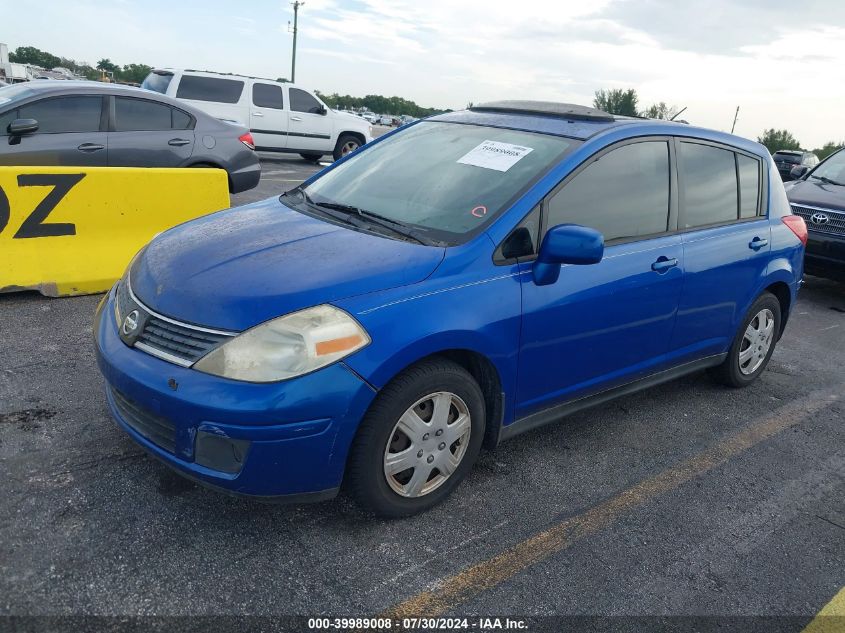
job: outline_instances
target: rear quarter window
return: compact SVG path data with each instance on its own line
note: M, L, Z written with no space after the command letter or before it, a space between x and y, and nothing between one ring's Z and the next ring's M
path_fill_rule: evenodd
M244 86L244 82L240 80L213 77L182 75L175 97L185 99L233 104L239 102Z

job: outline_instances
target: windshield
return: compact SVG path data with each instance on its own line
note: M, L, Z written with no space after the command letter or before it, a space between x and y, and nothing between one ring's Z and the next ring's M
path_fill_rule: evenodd
M833 184L845 184L845 151L840 151L831 156L812 171L811 178L815 178Z
M775 161L788 163L792 164L796 164L800 163L802 156L794 154L783 154L779 152L776 152L773 157Z
M304 189L315 204L340 204L359 209L416 229L425 236L456 244L484 227L579 142L550 135L481 126L440 122L422 122L401 131L331 170Z

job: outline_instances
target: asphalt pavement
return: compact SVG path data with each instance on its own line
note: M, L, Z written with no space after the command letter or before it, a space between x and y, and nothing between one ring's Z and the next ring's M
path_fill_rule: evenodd
M0 503L0 615L317 615L620 616L615 622L642 615L642 630L650 630L654 616L747 617L745 630L800 630L845 584L845 285L809 277L785 333L762 379L746 390L727 389L700 373L580 413L483 453L473 472L448 501L420 517L388 522L365 515L346 497L318 505L275 506L227 497L190 483L146 455L110 419L93 351L91 317L100 296L50 299L31 293L0 295L0 477L5 484ZM233 205L276 195L321 168L295 158L266 161L259 188L233 197ZM791 616L785 620L762 621L759 616Z

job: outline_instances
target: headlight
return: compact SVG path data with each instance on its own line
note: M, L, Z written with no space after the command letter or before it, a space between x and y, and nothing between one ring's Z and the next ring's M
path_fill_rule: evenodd
M214 350L195 363L193 367L202 372L237 380L265 383L278 381L302 375L331 364L368 345L371 339L364 329L347 313L328 305L321 305L271 320L244 332Z

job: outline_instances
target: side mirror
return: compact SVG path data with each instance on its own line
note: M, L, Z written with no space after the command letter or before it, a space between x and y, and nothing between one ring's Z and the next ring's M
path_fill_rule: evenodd
M536 285L547 285L556 282L559 276L561 264L587 265L600 262L603 256L604 246L604 239L602 234L594 229L574 224L561 224L553 227L547 231L540 247L539 253L533 267L534 281Z
M328 109L324 106L320 106L319 114L324 115L324 116L328 114Z
M16 119L9 124L8 129L9 134L13 136L20 136L32 133L38 130L39 124L37 120L33 119Z
M803 178L807 173L810 169L810 167L806 165L797 165L791 169L790 174L791 178L797 180Z

